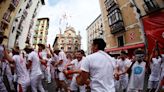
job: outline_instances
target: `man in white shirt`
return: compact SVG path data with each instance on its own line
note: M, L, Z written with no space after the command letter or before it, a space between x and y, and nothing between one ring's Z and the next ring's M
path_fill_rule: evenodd
M43 76L41 77L46 78L47 77L46 73L47 75L47 71L46 71L48 59L47 56L48 53L46 48L44 44L38 44L38 55L41 62L42 60L41 64L41 68L43 73Z
M81 65L82 61L83 63L83 59L86 57L83 57L83 50L80 50L75 53L76 57L76 59L75 59L69 64L66 66L73 66L74 67L72 71L71 70L71 74L73 74L72 82L71 82L70 86L71 92L78 92L78 87L79 89L79 91L82 92L86 92L86 85L82 86L79 86L76 82L76 78L79 74L81 71L80 69Z
M77 76L76 80L79 85L83 85L86 84L88 79L90 78L91 82L90 81L91 88L91 92L115 92L114 81L114 77L113 75L115 66L114 63L113 58L103 51L105 50L106 44L103 39L99 38L93 40L92 47L93 54L90 55L85 58L81 66L81 71L82 71L79 76Z
M41 67L41 63L38 55L37 52L36 52L29 46L28 46L23 50L27 51L25 52L28 53L28 64L29 62L28 67L30 67L30 72L31 70L30 74L31 84L32 92L38 92L38 90L41 92L45 92L45 91L42 85L42 73L40 65Z
M25 62L22 57L19 55L19 50L20 52L19 47L16 46L13 50L12 54L13 52L13 59L12 57L9 61L10 63L14 63L15 65L17 77L18 78L17 83L18 83L17 90L19 92L26 92L29 85L30 85L30 81L29 74L27 70L26 64L26 60Z
M152 59L150 63L151 73L149 77L148 85L148 89L152 92L156 92L155 91L159 83L161 70L162 59L160 54L158 50L157 50L153 51L153 52L151 56L153 56L154 52L155 52L155 57L153 58Z
M117 66L116 64L117 68L117 72L119 77L119 90L122 92L126 92L126 91L128 84L128 73L127 75L126 70L130 67L131 63L131 62L127 57L127 53L125 51L121 51L121 54L120 59L117 60Z
M131 74L130 77L128 88L128 91L126 92L142 92L144 87L145 72L146 70L146 62L144 62L144 58L145 54L143 50L137 49L139 50L135 50L135 56L134 60L131 61L133 62L130 67L127 71L127 72Z
M65 81L66 81L66 78L64 74L65 68L66 63L67 65L67 60L66 55L63 50L61 50L58 55L58 60L59 60L56 65L58 66L59 76L59 82L62 90L62 88L63 88L65 92L69 91L68 90L68 87Z

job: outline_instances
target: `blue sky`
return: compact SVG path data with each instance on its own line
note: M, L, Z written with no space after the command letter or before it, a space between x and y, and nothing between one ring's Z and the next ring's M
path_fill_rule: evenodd
M59 32L59 28L62 28L63 31L65 28L66 21L67 21L69 25L75 28L77 34L79 30L80 31L82 38L81 45L82 43L82 49L87 50L87 37L86 30L87 26L89 26L100 13L99 0L45 0L46 5L42 7L38 17L40 18L43 17L48 17L50 18L48 40L48 44L53 44L56 34L60 33ZM63 20L59 25L59 22L63 15L67 14L67 20Z
M52 6L56 5L57 3L61 1L62 0L48 0L49 5Z

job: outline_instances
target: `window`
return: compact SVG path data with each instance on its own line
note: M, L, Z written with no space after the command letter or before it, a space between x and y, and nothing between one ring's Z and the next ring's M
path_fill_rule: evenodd
M71 47L68 47L68 50L71 50Z
M73 41L69 40L69 44L70 43Z
M154 11L158 9L159 7L156 1L157 0L144 0L145 3L144 8L147 13L153 12Z
M114 24L120 20L122 20L121 14L119 9L115 9L113 12L109 13L108 17L109 21L109 25L113 25Z
M71 36L71 33L69 33L68 36Z
M120 47L124 46L124 41L123 36L119 36L118 38L117 36L118 43L118 47Z
M18 13L20 13L22 9L20 9Z
M65 47L61 47L61 50L65 49L63 48Z
M8 22L10 22L11 16L10 17L11 13L11 12L8 8L7 13L6 11L3 17L3 19L4 19Z
M144 1L149 9L156 7L154 2L152 1L154 0L144 0Z
M75 47L75 50L78 50L78 47Z
M15 28L14 26L12 29L12 34L14 32Z

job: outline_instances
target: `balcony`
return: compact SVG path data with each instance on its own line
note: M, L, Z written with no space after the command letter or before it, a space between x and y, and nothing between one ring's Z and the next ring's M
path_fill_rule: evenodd
M6 12L3 17L3 22L7 25L10 23L11 17L9 12Z
M10 10L14 10L18 5L19 4L19 0L11 0L11 2L9 8Z
M125 31L125 28L122 20L118 21L110 26L111 30L112 35L113 34L123 31Z
M23 17L26 18L28 14L27 10L25 9L23 12Z
M151 13L160 9L159 6L155 0L149 0L144 2L146 3L143 5L145 12L149 14L150 13Z
M113 0L106 0L105 3L106 9L109 10L115 5L116 5L115 1Z

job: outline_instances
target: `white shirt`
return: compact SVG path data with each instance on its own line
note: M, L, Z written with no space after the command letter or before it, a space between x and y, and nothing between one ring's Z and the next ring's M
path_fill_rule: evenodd
M31 72L30 76L33 77L33 76L42 75L41 69L40 65L41 67L41 65L38 55L35 51L32 51L28 56L28 60L32 61L32 65Z
M82 63L85 57L83 57L81 61L79 61L76 59L71 62L71 64L75 65L74 66L73 70L80 70L81 66ZM74 78L75 77L79 74L74 74Z
M130 82L128 88L131 89L139 90L143 90L144 84L145 73L145 69L146 63L144 62L139 63L138 61L137 61L133 64L130 78Z
M65 64L66 66L67 60L65 53L62 51L60 53L59 51L59 56L58 57L59 61L62 60L63 60L63 62L60 66L59 64L58 67L59 71L63 71L64 69Z
M52 62L58 62L59 60L59 59L58 55L54 54L54 56L52 58Z
M30 78L29 79L29 74L27 70L26 63L23 58L19 55L14 55L13 58L14 61L16 66L16 72L18 79L18 83L22 84L23 83L29 82Z
M47 51L45 50L41 50L43 51L39 52L39 56L43 58L41 59L48 60L47 57Z
M150 73L149 81L159 81L161 69L161 59L159 56L157 60L157 58L152 58L152 62L150 66L151 70L151 75Z
M122 59L118 59L117 64L118 69L119 67L119 72L121 73L125 72L127 67L131 67L130 66L132 62L128 59L126 59L123 61ZM129 76L126 74L120 76L122 79L123 77L126 78Z
M81 66L81 70L86 71L84 72L88 72L90 73L91 85L91 92L115 92L114 82L114 78L113 76L115 65L113 64L116 62L112 60L115 60L103 51L99 51L97 52L92 54L86 57L83 62Z

